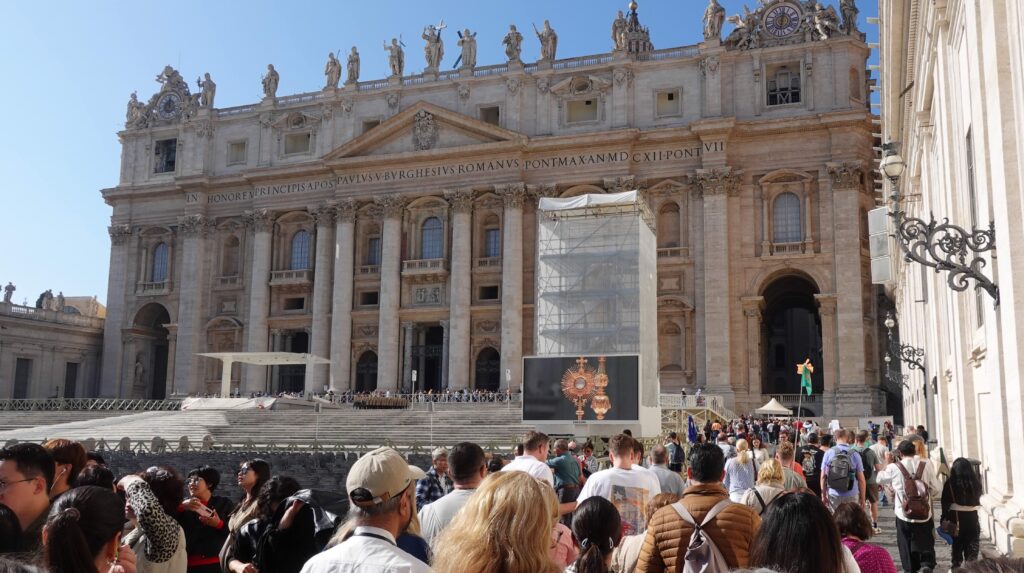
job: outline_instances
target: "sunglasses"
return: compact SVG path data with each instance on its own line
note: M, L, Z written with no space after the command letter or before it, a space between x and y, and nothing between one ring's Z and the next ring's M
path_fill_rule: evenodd
M243 466L238 470L237 474L240 475L244 475L248 473L248 472L252 470L252 468L248 466Z

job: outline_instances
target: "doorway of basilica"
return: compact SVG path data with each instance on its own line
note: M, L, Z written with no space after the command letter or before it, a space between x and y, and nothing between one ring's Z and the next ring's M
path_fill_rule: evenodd
M821 321L814 296L818 292L813 283L801 276L791 275L776 279L765 288L763 295L765 307L762 328L762 394L796 396L800 391L800 379L796 372L796 366L809 358L815 367L812 377L813 393L820 396L824 387L824 370L822 362L822 348Z

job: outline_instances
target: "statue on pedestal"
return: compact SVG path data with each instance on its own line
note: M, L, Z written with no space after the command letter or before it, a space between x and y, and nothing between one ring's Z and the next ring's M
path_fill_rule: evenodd
M708 5L705 10L703 19L704 27L704 39L709 40L713 39L720 40L722 27L726 17L725 9L719 4L718 0L710 0Z
M140 354L136 360L134 367L133 377L133 381L135 386L140 387L143 385L143 380L145 372L145 368L141 360L142 356Z
M273 64L268 64L267 68L267 72L262 79L262 85L265 98L272 98L276 97L276 93L279 85L279 74L274 68Z
M535 32L541 44L541 60L554 61L556 56L557 42L558 38L556 33L551 27L549 20L545 20L543 30L537 30L534 25Z
M625 38L624 34L627 26L627 21L623 13L620 9L612 25L611 34L613 41L614 50L621 50L625 49Z
M16 288L11 281L4 288L4 297L3 299L4 303L11 303L12 298Z
M521 61L521 45L523 38L522 34L517 31L516 26L512 24L509 31L502 40L502 43L505 47L505 52L509 62L517 62Z
M852 35L858 32L857 24L856 22L859 11L854 0L841 0L840 5L840 11L842 15L842 31L848 35Z
M388 62L393 76L401 77L404 69L404 51L396 38L393 38L390 46L385 43L384 48L388 53Z
M441 31L446 27L442 21L438 26L430 25L426 26L421 36L426 42L424 49L427 70L437 71L443 58L444 52L444 45L441 36Z
M146 127L147 106L138 100L137 93L133 91L130 96L130 99L127 105L125 126L128 128Z
M354 83L358 82L360 71L360 57L356 47L353 46L347 60L347 72L346 83Z
M203 108L212 109L214 105L214 101L216 90L216 85L212 79L210 73L205 73L203 79L197 79L197 86L201 89L200 104Z
M64 312L64 309L66 301L62 291L59 292L56 298L54 309L58 312Z
M458 43L461 49L461 66L471 68L476 67L477 53L476 33L472 33L468 28L461 33Z
M341 67L339 61L334 53L329 53L324 73L327 78L325 88L337 88L341 74Z

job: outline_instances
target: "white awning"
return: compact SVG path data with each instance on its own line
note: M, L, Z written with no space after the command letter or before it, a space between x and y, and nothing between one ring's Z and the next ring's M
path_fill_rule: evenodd
M306 365L305 386L306 391L312 391L311 385L313 381L313 369L316 364L330 364L330 360L310 354L282 352L225 352L223 353L198 353L202 356L221 360L222 364L221 389L221 398L230 398L231 371L232 365L236 362L262 366L285 365Z
M792 416L792 411L781 404L773 397L768 403L754 411L756 414L771 414L785 416Z
M587 194L565 198L541 198L537 209L543 211L556 211L578 209L589 207L612 206L620 205L624 206L636 204L639 200L639 194L637 190L606 194Z

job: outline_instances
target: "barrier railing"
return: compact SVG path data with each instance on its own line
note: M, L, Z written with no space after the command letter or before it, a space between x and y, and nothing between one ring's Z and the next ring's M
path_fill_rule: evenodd
M83 411L172 411L179 410L181 406L181 400L172 399L164 400L90 398L50 398L46 399L6 399L0 400L0 411L68 411L72 410Z

